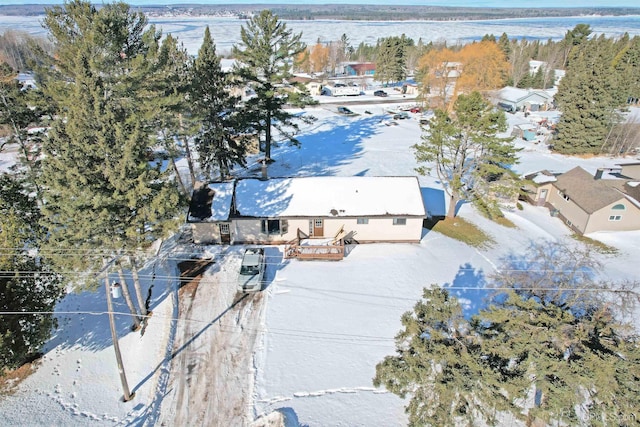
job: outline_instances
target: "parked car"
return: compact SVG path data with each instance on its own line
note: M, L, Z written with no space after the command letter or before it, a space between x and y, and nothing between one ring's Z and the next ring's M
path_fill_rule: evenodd
M399 119L401 120L410 118L407 112L402 111L397 113L395 113L392 118L397 120Z
M388 95L384 90L377 90L374 92L374 96L385 97L389 96Z
M422 110L422 108L418 106L416 106L412 108L409 111L412 113L420 113Z
M266 268L264 248L247 248L244 253L238 277L238 284L237 288L238 292L257 292L261 290L263 282L265 269Z
M512 114L516 112L516 108L512 105L508 103L500 102L499 102L497 106L504 111Z
M338 113L346 115L352 115L355 113L349 109L348 108L343 106L339 106L337 109Z

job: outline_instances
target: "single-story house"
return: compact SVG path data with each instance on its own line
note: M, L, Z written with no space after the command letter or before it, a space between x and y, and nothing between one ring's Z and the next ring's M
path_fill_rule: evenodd
M351 239L360 243L379 242L419 242L422 236L422 227L426 211L417 177L302 177L298 178L274 178L265 180L249 178L208 184L194 191L187 221L191 226L194 243L227 244L285 244L302 235L315 238L332 237L342 232Z
M553 101L553 96L548 92L544 90L521 89L514 87L508 86L498 91L496 103L502 106L511 106L513 110L511 111L543 111L551 108Z
M535 193L529 193L535 204L547 206L551 211L552 215L560 218L572 229L580 234L586 234L598 231L619 231L640 230L640 182L636 181L620 179L602 179L602 170L593 175L580 167L575 167L567 172L557 175L542 172L530 175L540 183Z
M304 86L311 96L317 96L321 94L322 84L320 80L310 77L303 76L297 75L289 79L289 83L298 83L304 85Z

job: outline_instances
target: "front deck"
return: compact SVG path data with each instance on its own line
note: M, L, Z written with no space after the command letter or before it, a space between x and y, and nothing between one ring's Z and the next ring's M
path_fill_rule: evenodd
M338 232L334 238L315 238L307 236L298 229L297 238L290 242L285 246L284 257L287 259L296 258L302 260L343 260L345 251L344 249L343 228Z

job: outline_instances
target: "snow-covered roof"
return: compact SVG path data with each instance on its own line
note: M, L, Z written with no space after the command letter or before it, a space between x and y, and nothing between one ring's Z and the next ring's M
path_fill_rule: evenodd
M190 221L227 221L230 215L234 188L234 182L218 182L208 184L207 186L195 191L193 197L187 220Z
M246 179L238 181L236 188L236 208L241 216L250 217L277 217L340 216L344 217L365 216L425 216L425 209L417 177L352 177L318 177L282 178L266 180Z
M498 95L500 99L516 103L521 102L529 96L536 95L546 99L551 99L552 97L549 93L543 90L534 90L524 89L508 86L500 90Z
M558 181L554 173L545 170L538 171L529 173L522 175L523 178L531 181L536 184L541 185L547 183L554 182Z

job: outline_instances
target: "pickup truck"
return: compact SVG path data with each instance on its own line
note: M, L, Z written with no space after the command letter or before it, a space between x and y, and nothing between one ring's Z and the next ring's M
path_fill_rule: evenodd
M262 288L265 269L265 257L264 248L249 248L245 250L239 272L237 288L238 292L259 292Z

